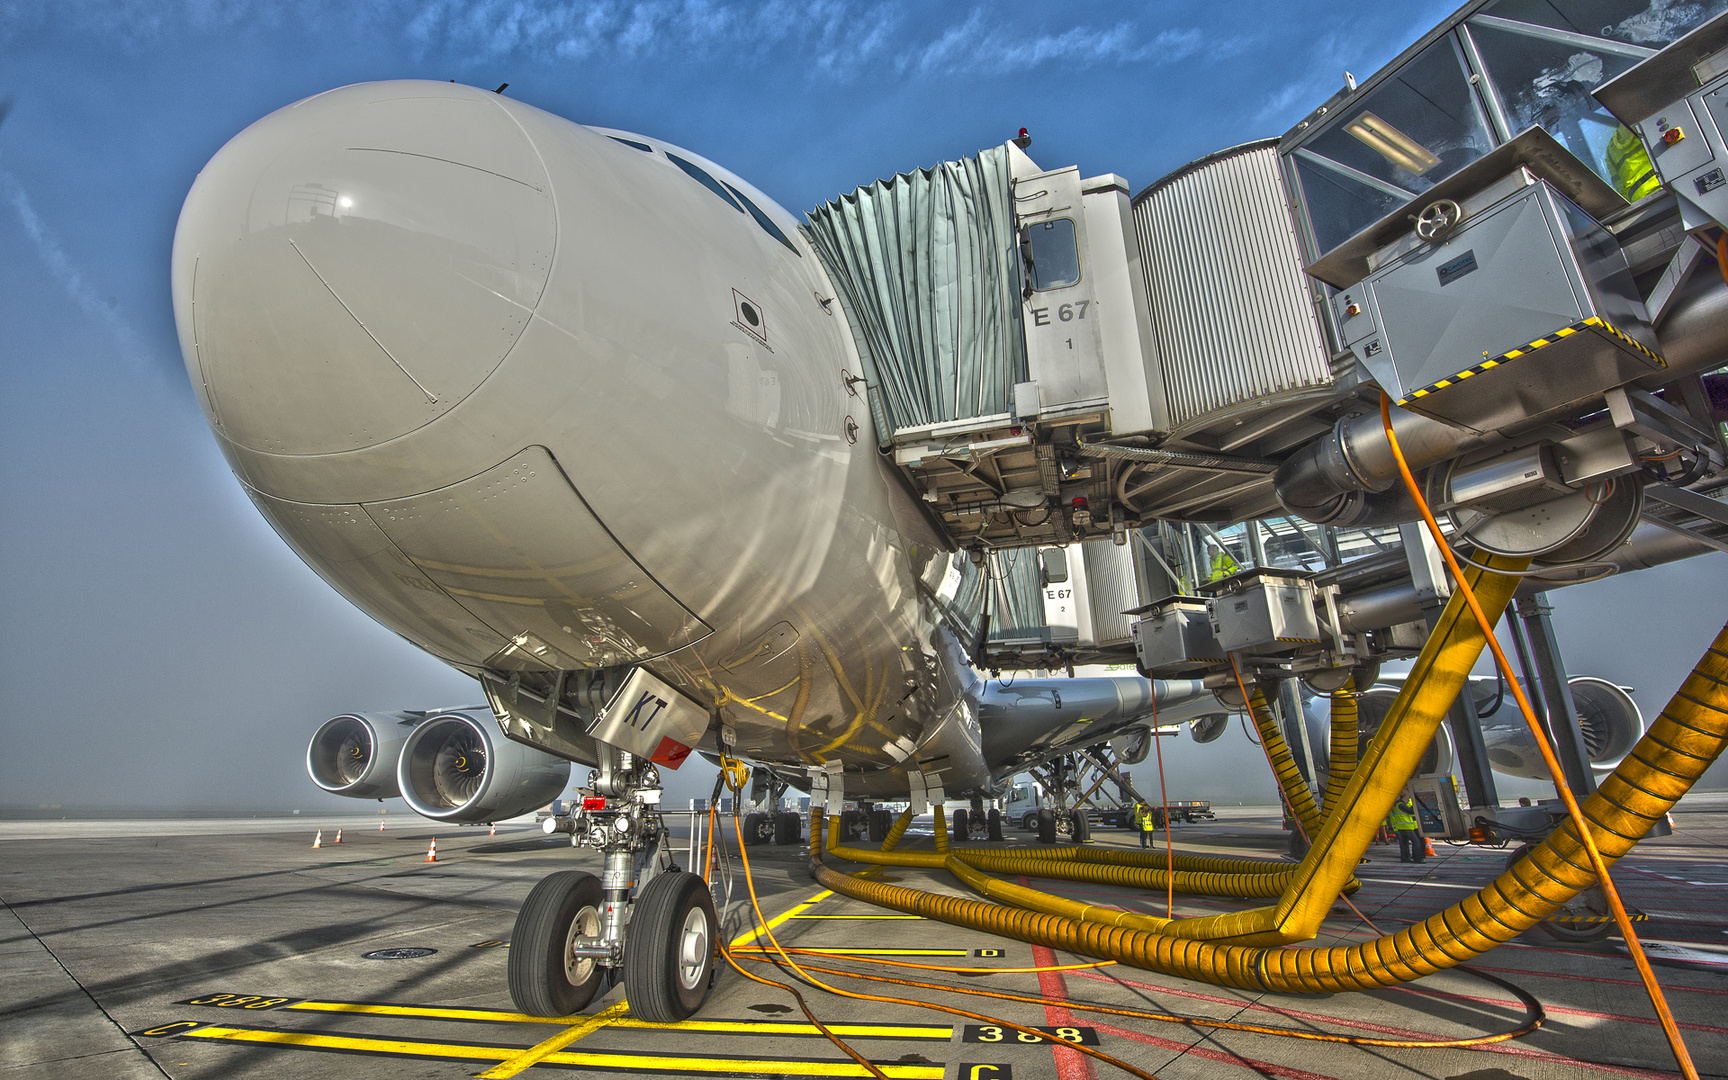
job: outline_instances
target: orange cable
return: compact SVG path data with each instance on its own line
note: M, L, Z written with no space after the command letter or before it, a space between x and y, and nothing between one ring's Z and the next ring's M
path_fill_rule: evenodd
M1161 748L1161 736L1157 720L1156 681L1148 679L1152 689L1152 732L1159 774L1163 821L1166 843L1167 918L1174 919L1173 898L1174 867L1173 862L1173 843L1171 835L1171 823Z
M1700 1079L1675 1021L1576 798L1570 788L1547 737L1525 693L1512 674L1511 667L1484 612L1431 511L1399 445L1391 419L1391 398L1382 390L1380 408L1384 429L1401 475L1471 611L1529 727L1585 851L1643 981L1681 1072L1689 1080ZM1728 235L1718 249L1728 268Z
M1537 999L1514 984L1469 968L1458 969L1510 990L1524 1005L1529 1016L1524 1023L1509 1031L1492 1035L1448 1040L1390 1040L1279 1028L1113 1007L1070 1000L1062 1001L1064 1007L1074 1010L1223 1030L1228 1030L1282 1037L1359 1045L1417 1049L1470 1047L1508 1041L1534 1031L1546 1021L1545 1011ZM1048 999L963 986L919 982L811 965L809 969L831 975L1032 1004L1049 1004ZM766 956L751 956L746 959L769 963L773 958ZM875 998L856 994L871 1000L896 1000Z
M1155 1076L1103 1052L1084 1045L1072 1043L1048 1032L997 1018L931 1002L858 993L839 989L817 979L790 957L778 941L762 913L754 886L747 853L743 848L741 828L734 814L735 829L738 833L745 880L759 925L780 958L808 983L841 997L926 1008L1009 1028L1047 1042L1067 1046L1105 1062L1144 1080L1158 1080ZM817 837L817 817L812 813L812 844L821 844L821 838ZM772 962L772 957L762 955L764 962ZM877 976L879 981L896 981Z

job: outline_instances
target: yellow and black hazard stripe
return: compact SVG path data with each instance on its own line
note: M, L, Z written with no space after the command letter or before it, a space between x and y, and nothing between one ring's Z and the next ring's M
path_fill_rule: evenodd
M1556 914L1548 917L1547 921L1557 923L1572 925L1581 925L1611 923L1616 921L1614 915L1576 915ZM1632 922L1643 922L1649 920L1649 915L1639 912L1627 912L1627 919Z
M1664 359L1622 331L1599 318L1593 317L1572 324L1524 345L1483 361L1454 375L1437 381L1398 399L1397 404L1402 406L1481 374L1520 357L1584 331L1592 331L1612 337L1617 343L1636 352L1658 367L1667 367Z

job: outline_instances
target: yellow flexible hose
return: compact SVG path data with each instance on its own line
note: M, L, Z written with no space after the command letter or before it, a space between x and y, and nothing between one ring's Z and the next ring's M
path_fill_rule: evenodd
M1162 890L1171 885L1179 892L1201 895L1271 898L1282 896L1295 871L1289 864L1274 867L1272 872L1177 872L1169 879L1163 868L1080 861L1070 858L1051 858L1054 852L1041 850L1010 850L991 848L956 848L949 851L889 851L840 845L828 848L834 856L854 862L907 867L944 868L952 858L980 870L1043 878L1108 884ZM1348 892L1360 887L1353 879L1347 886ZM1135 853L1145 858L1149 853Z
M1304 780L1277 722L1271 713L1261 689L1257 686L1248 692L1250 713L1281 790L1307 837L1312 838L1318 834L1321 824L1321 815L1315 804L1308 783ZM1299 716L1295 722L1302 722Z
M897 846L913 820L914 815L910 804L896 820L881 845L880 851L891 851Z
M1328 777L1322 812L1325 817L1332 816L1346 787L1356 768L1359 754L1359 714L1357 696L1348 690L1338 690L1331 694Z
M1380 399L1380 411L1384 430L1402 478L1472 613L1488 638L1500 674L1507 682L1568 813L1568 821L1590 864L1590 870L1609 905L1612 915L1649 995L1663 1031L1683 1075L1690 1080L1698 1080L1697 1071L1610 874L1608 862L1585 821L1584 814L1568 784L1542 724L1538 720L1525 693L1513 675L1510 664L1488 628L1489 620L1467 581L1462 577L1457 558L1449 547L1399 445L1391 416L1391 399L1383 389Z
M1187 978L1252 990L1300 993L1332 993L1400 983L1460 964L1536 925L1595 880L1574 828L1568 823L1481 891L1420 923L1366 943L1329 948L1267 948L1185 939L1170 933L1136 929L860 880L826 867L813 845L810 872L821 885L837 893L897 910L1054 948ZM1728 745L1728 627L1724 629L1676 695L1617 770L1581 808L1603 858L1616 861L1664 815ZM1389 755L1386 724L1401 725L1413 707L1400 710L1396 703L1342 798L1366 815L1373 809L1364 789ZM1516 582L1502 574L1484 574L1494 587ZM1415 676L1427 669L1439 680L1446 672L1419 662ZM1327 830L1336 830L1342 814L1328 821ZM1448 631L1444 614L1436 638ZM1371 828L1383 813L1365 819ZM1493 602L1503 611L1505 594ZM1425 750L1428 737L1413 742Z

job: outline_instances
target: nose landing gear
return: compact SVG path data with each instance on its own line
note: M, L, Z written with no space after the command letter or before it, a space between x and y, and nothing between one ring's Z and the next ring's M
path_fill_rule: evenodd
M601 766L589 779L595 795L584 798L580 811L546 820L545 831L570 833L572 845L598 847L605 859L602 877L570 870L552 874L536 885L518 913L508 958L508 984L515 1007L531 1016L566 1016L584 1009L602 989L622 979L635 1018L663 1024L687 1019L700 1007L717 975L715 962L720 923L708 883L673 864L669 836L658 809L661 791L657 771L650 762L601 744Z

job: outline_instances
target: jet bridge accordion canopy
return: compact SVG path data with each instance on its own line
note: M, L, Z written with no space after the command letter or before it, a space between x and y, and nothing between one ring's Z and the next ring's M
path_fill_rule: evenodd
M1007 148L999 146L972 157L882 179L812 210L804 232L825 264L855 336L881 445L892 445L894 431L1012 412L1015 384L1027 379L1026 351L1021 321L1019 257Z

